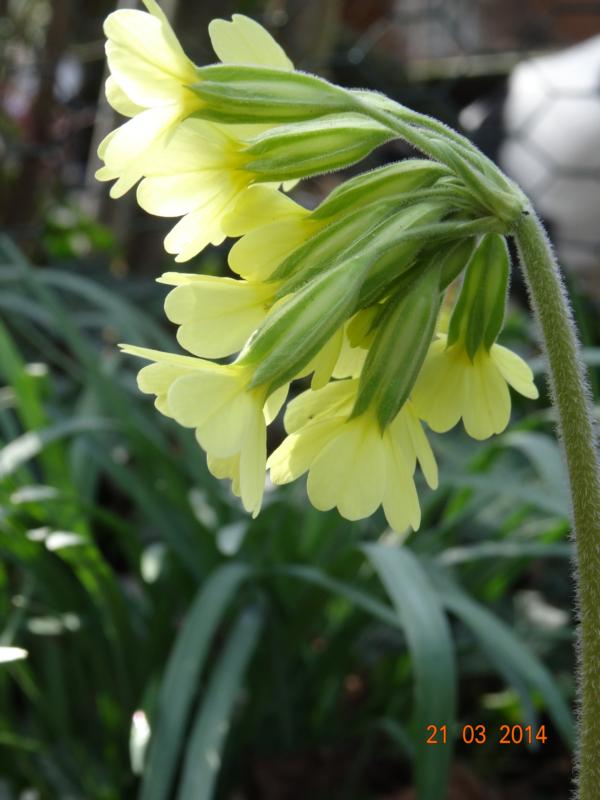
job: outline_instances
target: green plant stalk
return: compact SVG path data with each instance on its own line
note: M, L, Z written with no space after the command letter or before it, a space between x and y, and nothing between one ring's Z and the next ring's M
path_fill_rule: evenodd
M428 130L458 147L464 156L469 151L469 162L483 171L491 165L501 182L514 193L515 206L525 205L513 220L511 234L515 238L534 313L541 333L542 344L547 357L552 404L557 412L558 430L567 464L571 495L575 552L574 574L579 622L577 651L579 724L576 754L576 772L577 800L598 800L600 781L600 665L600 467L597 451L597 439L592 413L587 379L568 299L551 245L540 221L520 190L468 142L445 126L421 115L410 115L399 106L403 119L362 102L362 111L395 131L397 135L435 158L435 148L428 143ZM406 118L421 125L419 130L406 123Z
M540 328L549 368L549 379L552 401L558 416L558 427L567 463L572 501L573 535L576 548L575 563L575 576L579 617L578 644L578 694L579 718L577 764L578 800L597 800L600 789L600 638L600 475L595 431L590 406L588 386L574 324L559 268L542 225L532 209L527 209L516 224L514 233L534 312Z
M587 379L568 299L550 242L534 210L527 204L514 219L511 232L516 242L532 305L548 361L551 398L558 417L558 430L567 464L571 496L575 550L575 584L579 617L578 646L578 691L579 721L576 770L577 800L597 800L600 783L600 686L597 679L600 669L600 468ZM476 168L479 160L482 173L491 163L469 143L465 147L460 136L444 126L416 115L409 121L421 124L420 130L389 113L363 103L363 112L394 129L396 134L435 158L435 148L427 143L427 130L456 145ZM515 208L526 199L518 187L514 186ZM504 185L511 188L511 182L493 165Z

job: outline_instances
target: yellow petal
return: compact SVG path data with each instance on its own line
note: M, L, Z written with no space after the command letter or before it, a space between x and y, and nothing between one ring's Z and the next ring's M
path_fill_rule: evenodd
M284 418L284 427L289 434L298 431L314 419L325 414L330 417L339 416L347 417L350 413L355 399L358 384L356 380L333 381L319 390L310 389L302 393L288 403Z
M106 48L108 64L114 78L121 88L134 103L146 107L173 103L174 92L196 81L196 70L193 64L186 56L166 20L144 12L130 9L121 9L110 14L104 22L104 30L108 40Z
M113 76L109 76L105 83L105 92L108 103L118 113L127 117L132 117L144 110L144 107L138 105L133 102L120 87L115 80Z
M466 373L465 401L463 411L463 421L466 432L473 438L482 440L501 432L505 429L509 421L511 404L507 385L499 370L487 352L480 350L476 355L473 363Z
M212 475L218 479L228 479L232 481L232 489L233 493L239 496L239 479L240 457L239 453L234 454L236 455L226 458L221 458L217 457L212 454L207 454L207 466Z
M425 420L435 432L445 432L455 426L462 415L465 390L465 365L452 348L445 350L445 340L437 340L432 344L412 392L411 397L419 417Z
M129 120L114 131L107 142L102 146L102 156L108 168L118 173L125 171L134 165L139 172L140 177L144 173L145 159L150 158L150 151L168 132L170 128L176 124L180 117L180 110L175 106L166 106L159 108L147 110Z
M251 415L254 413L256 404L253 397L246 391L237 370L222 366L219 371L198 372L180 378L174 382L169 391L167 400L170 412L177 422L185 427L195 427L197 440L205 450L220 457L228 457L240 451Z
M141 369L137 377L138 386L141 392L156 395L155 402L156 408L163 414L167 416L171 416L167 402L167 395L170 388L174 381L183 375L189 374L189 372L197 367L181 366L165 362L156 362Z
M289 383L280 387L268 397L263 409L265 420L267 425L271 423L278 415L287 397L289 390Z
M262 412L253 415L249 418L242 450L240 456L240 495L244 507L254 518L258 515L261 506L265 483L266 457L266 427Z
M536 386L535 387L533 372L527 363L514 352L503 346L495 344L491 346L490 354L504 378L517 392L526 397L531 399L535 399L540 395Z
M97 152L99 158L104 162L104 156L107 148L110 142L116 134L118 129L112 131L102 139L98 147Z
M187 118L182 121L171 131L160 149L156 149L151 160L145 166L145 175L150 176L164 176L210 169L231 171L242 164L240 153L240 143L225 132L224 128L198 118Z
M342 516L352 521L370 516L381 504L385 489L385 452L382 438L375 420L363 415L345 423L336 434L317 455L309 470L307 489L312 504L319 510L328 510L336 506Z
M264 319L274 290L271 286L263 284L252 284L231 279L199 275L194 282L180 285L170 292L165 301L165 313L169 320L181 326L177 333L177 338L182 347L193 354L209 358L220 358L239 351L250 335Z
M180 263L189 260L199 253L209 244L217 245L222 243L225 237L220 228L220 216L218 208L206 207L198 211L190 212L179 221L165 238L164 245L167 252L175 255L175 260Z
M438 472L436 460L426 435L419 420L413 405L409 402L405 406L403 410L406 416L408 424L408 429L413 449L418 461L426 481L430 488L436 489L438 485Z
M228 262L231 269L245 279L257 281L266 280L285 258L310 237L311 230L298 219L287 219L262 226L251 231L234 244L229 253Z
M245 234L257 227L269 224L275 220L290 219L305 219L309 214L308 210L298 204L272 186L256 184L240 195L236 203L223 221L223 228L228 236L237 237Z
M332 336L326 344L313 359L307 367L307 371L313 371L313 376L311 382L311 389L317 390L326 386L331 377L336 364L339 358L344 338L343 327L340 327L336 333Z
M195 368L204 370L211 369L217 371L223 368L222 367L195 357L182 355L178 354L125 344L119 344L118 346L121 352L156 362L163 362L187 368Z
M414 531L419 529L421 518L419 499L411 472L406 469L404 459L392 437L384 436L386 465L386 481L383 502L383 509L388 523L392 529L398 532L403 532L410 526Z
M356 347L351 345L347 332L348 328L348 322L344 327L344 334L341 351L332 373L334 378L358 377L364 364L368 350L361 347Z
M288 70L293 69L293 65L283 50L266 30L259 24L250 18L240 14L234 14L231 22L220 19L215 19L210 22L208 30L213 48L218 58L224 63L229 63L270 67Z
M200 170L188 173L144 178L137 189L137 199L140 206L149 213L164 217L179 216L205 208L226 207L227 203L236 192L225 173Z
M267 463L269 469L272 482L276 484L284 484L295 480L306 472L332 436L344 423L345 417L327 417L318 420L297 432L290 434L270 456Z

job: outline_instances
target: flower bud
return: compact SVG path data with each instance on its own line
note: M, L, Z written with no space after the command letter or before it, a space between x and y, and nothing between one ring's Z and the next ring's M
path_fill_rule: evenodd
M283 302L273 307L240 356L238 363L255 367L251 384L253 388L267 383L270 392L297 376L303 368L326 343L339 327L352 313L365 275L371 263L363 253L342 262L332 269L319 275Z
M202 108L196 113L203 118L222 123L272 123L311 120L324 115L355 110L355 103L343 89L315 76L293 71L252 66L212 65L198 69L199 82L188 88L202 101Z
M488 351L501 330L505 312L506 300L510 270L510 261L507 246L503 237L498 234L487 234L482 239L468 264L462 288L450 321L448 336L448 345L454 344L459 338L463 340L468 355L472 360L481 345Z
M366 157L373 149L391 138L393 134L388 128L355 114L343 114L272 128L251 141L244 151L247 162L244 168L257 176L259 181L282 181L297 178L302 178L346 167Z
M381 429L387 427L396 416L407 400L417 377L430 345L440 304L439 277L439 266L431 265L412 285L409 290L390 298L383 307L374 338L361 374L356 402L353 411L353 416L361 415L368 407L374 407Z

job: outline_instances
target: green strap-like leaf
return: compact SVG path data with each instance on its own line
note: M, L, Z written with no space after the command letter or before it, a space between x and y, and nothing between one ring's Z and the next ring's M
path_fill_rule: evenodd
M529 649L525 643L519 639L503 621L476 601L468 596L445 575L436 572L433 576L438 587L442 603L468 626L484 648L490 660L510 683L513 674L527 686L536 688L544 698L548 711L565 742L569 745L573 745L574 727L571 712L551 674Z
M159 695L148 759L144 771L140 800L166 800L172 797L171 787L182 745L184 733L191 713L192 704L197 691L200 677L214 633L228 605L242 581L248 577L250 570L243 564L227 564L216 571L200 590L190 609L185 622L172 649Z
M247 665L254 651L261 629L263 617L262 608L255 606L242 612L231 632L222 654L215 665L200 708L194 723L185 756L183 776L177 800L211 800L221 761L221 754L234 706Z
M411 655L416 685L415 690L416 753L415 778L418 800L441 800L445 795L452 750L453 731L456 712L456 672L453 642L449 625L436 591L415 555L406 549L371 543L363 548L378 574L395 608L406 636ZM432 746L427 744L428 725L447 726L447 743Z

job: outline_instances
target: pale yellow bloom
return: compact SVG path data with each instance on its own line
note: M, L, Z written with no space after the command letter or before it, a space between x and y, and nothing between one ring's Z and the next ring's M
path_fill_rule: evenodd
M303 393L289 404L285 417L285 425L289 435L268 460L272 481L278 484L289 483L308 471L307 490L310 501L318 510L328 510L334 507L347 519L354 520L370 516L381 504L391 528L401 531L410 526L416 530L420 524L420 508L413 477L417 458L430 485L437 486L437 469L433 455L414 410L407 403L389 427L382 432L374 414L369 411L357 417L350 417L356 395L358 380L332 382L322 389Z
M252 182L254 176L243 170L242 139L256 134L264 129L257 126L221 126L188 118L202 104L190 88L198 79L196 67L185 55L163 12L154 0L144 0L149 13L127 9L113 12L105 22L107 60L111 73L106 85L107 100L116 110L131 119L109 134L99 146L98 154L105 164L97 173L98 180L116 181L110 195L118 198L145 177L138 190L138 201L146 211L161 216L184 216L165 240L166 251L176 255L178 261L186 261L210 243L219 244L226 238L220 222L231 213L240 195ZM288 70L294 68L281 48L258 23L242 15L233 15L232 22L214 19L208 28L215 51L223 62L267 66ZM275 192L275 187L262 187L264 195Z
M432 344L412 393L412 398L419 415L436 432L447 432L462 418L466 432L475 439L481 440L502 432L508 424L511 408L511 401L508 385L525 397L533 399L538 398L538 391L534 383L532 371L523 359L505 347L495 344L488 350L480 347L471 361L461 341L448 347L446 335L440 335Z
M243 142L233 136L228 128L190 117L180 124L163 147L159 156L145 166L145 177L138 186L137 197L140 206L151 214L168 217L182 217L165 239L166 251L175 255L178 262L187 261L209 244L217 245L223 242L228 232L222 223L227 219L231 227L238 220L247 229L262 223L267 213L289 215L289 205L293 202L276 190L277 186L251 186L256 177L244 168ZM257 201L250 206L242 201L247 192Z
M108 101L118 112L132 118L109 134L100 145L98 153L106 165L96 173L99 180L116 180L110 195L118 198L134 185L144 173L145 161L152 158L152 151L156 151L179 122L198 108L200 103L188 87L197 81L196 67L184 53L166 17L155 0L144 0L149 13L131 9L121 9L110 14L105 21L104 30L107 37L106 52L110 75L106 88Z
M228 236L242 236L229 250L228 261L231 270L248 280L267 280L282 262L323 227L323 222L312 219L308 210L279 192L275 193L268 187L256 185L240 196L230 215L223 220L223 227Z
M280 389L267 400L265 387L249 391L248 386L251 376L250 369L236 365L219 365L201 359L126 345L121 345L122 351L155 362L141 370L138 376L138 385L142 392L156 395L156 405L159 410L185 427L194 428L197 441L210 457L209 467L222 471L224 476L231 478L238 490L245 508L255 516L259 513L264 490L266 455L266 425L278 411L285 399L287 387Z
M231 22L220 19L211 21L208 28L212 46L221 62L244 65L252 65L289 70L293 70L293 64L282 49L273 38L259 23L241 14L233 14Z
M272 304L277 288L276 284L254 283L227 278L183 273L167 273L157 280L176 287L167 296L165 303L165 312L168 319L178 325L177 340L183 348L197 356L208 358L220 358L239 352L251 334L263 320Z
M358 313L336 331L326 344L315 356L297 377L300 378L312 374L311 389L316 390L325 387L332 377L337 379L358 377L364 364L368 352L366 348L352 342L348 333L355 321L363 312Z

